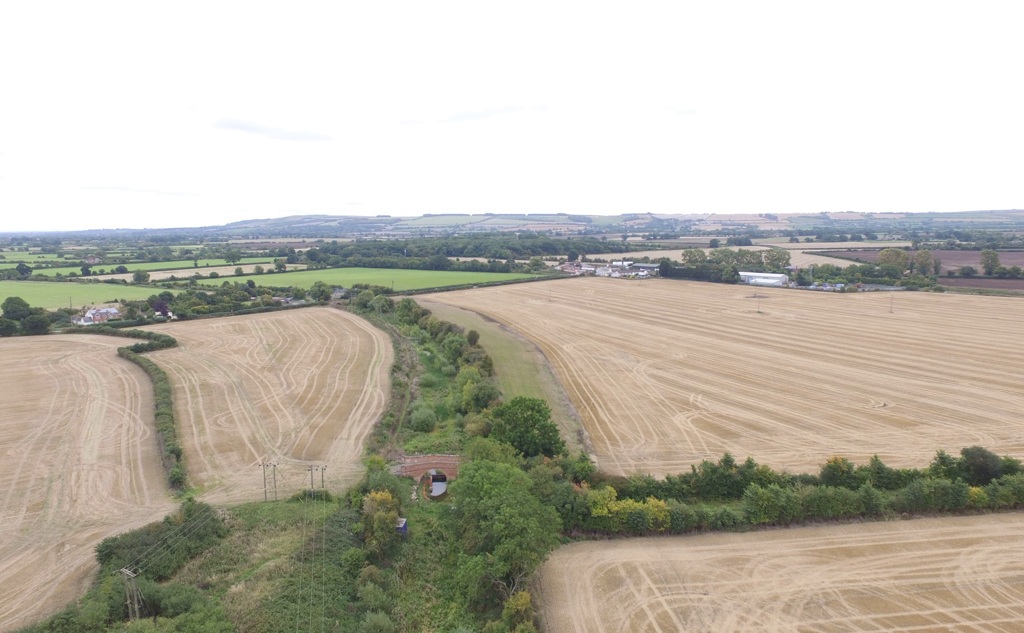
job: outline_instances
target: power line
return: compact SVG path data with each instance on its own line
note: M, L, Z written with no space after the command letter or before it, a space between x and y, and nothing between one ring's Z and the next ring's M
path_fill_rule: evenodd
M310 570L309 603L308 609L309 615L309 630L312 631L314 613L313 609L315 590L316 550L316 513L317 509L315 501L317 497L313 488L313 473L318 470L321 475L321 489L323 493L324 481L324 472L327 466L321 466L309 465L310 475L310 480L313 512L311 521L313 530L310 542ZM321 497L325 498L326 494L321 494ZM323 556L323 550L321 550L321 556ZM303 545L305 548L305 541Z
M140 569L148 568L174 549L179 543L189 538L216 517L216 513L211 508L204 518L184 523L133 561L129 566L136 566Z
M264 495L264 502L268 501L267 467L271 467L273 472L273 484L275 501L277 501L276 469L278 463L268 462L263 462L258 465L262 468Z
M191 532L198 528L196 522L190 522L186 521L181 524L165 535L127 565L126 567L131 568L140 565L142 561L159 550L167 546L169 542L179 540L179 536L186 531ZM203 521L198 525L205 525L213 516L212 510Z
M303 494L303 519L302 524L303 528L300 549L298 592L298 598L300 601L303 594L302 582L304 575L304 559L306 535L306 515L308 495ZM301 615L301 611L296 603L296 619L295 630L299 631L299 619ZM310 475L312 478L312 467L310 467Z
M326 527L328 514L327 496L325 492L324 497L324 522L322 528L322 560L321 603L321 633L323 632L326 618L326 595L327 591L326 570Z

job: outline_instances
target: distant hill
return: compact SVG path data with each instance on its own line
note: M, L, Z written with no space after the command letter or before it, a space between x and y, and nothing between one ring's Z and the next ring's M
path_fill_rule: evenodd
M218 239L247 239L294 238L298 239L401 238L485 232L512 232L533 231L568 236L584 234L595 235L647 234L654 235L706 235L747 231L814 231L830 229L840 232L857 230L878 232L961 227L996 230L1024 229L1024 210L971 211L944 213L885 213L871 214L852 212L806 214L666 214L632 213L611 216L570 214L426 214L419 217L303 215L247 220L216 226L163 229L119 229L47 233L53 235L72 235L78 237L121 238L161 237L168 242L176 237L201 236ZM18 231L18 236L32 233Z

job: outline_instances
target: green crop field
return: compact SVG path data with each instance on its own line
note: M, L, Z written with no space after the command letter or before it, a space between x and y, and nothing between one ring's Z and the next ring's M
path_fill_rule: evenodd
M504 281L533 278L535 275L515 273L498 273L360 268L335 268L257 275L235 276L230 277L230 281L244 283L251 279L259 285L281 287L291 287L308 288L317 281L321 281L328 285L346 287L359 283L383 286L401 291L490 283ZM218 286L224 283L224 278L200 280L196 283Z
M55 255L47 253L6 252L3 252L4 259L0 259L0 268L9 268L16 267L18 263L23 262L30 266L35 266L54 263L62 263L69 259L73 261L78 261L70 257L59 257Z
M193 259L168 261L132 263L122 264L127 268L128 272L166 270L195 270L201 272L204 267L225 266L232 266L224 259L200 259L198 268L193 266ZM49 276L74 274L81 275L81 266L70 267L50 268L34 270L32 274L40 274ZM251 258L244 258L234 265L253 264L273 265L273 257L253 257ZM120 264L112 263L110 264L98 264L90 266L93 273L98 275L100 270L104 270L107 274L114 273L114 269Z
M95 283L10 281L0 281L0 302L11 296L21 297L33 307L40 307L50 310L70 306L78 309L84 305L94 306L118 299L134 300L143 299L163 291L163 289Z

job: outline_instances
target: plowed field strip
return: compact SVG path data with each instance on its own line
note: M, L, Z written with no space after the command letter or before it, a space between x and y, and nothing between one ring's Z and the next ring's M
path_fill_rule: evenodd
M0 454L5 457L0 476L0 632L24 626L77 598L95 569L94 548L101 539L158 519L174 507L164 488L164 477L152 428L152 387L143 371L116 356L116 349L124 340L97 336L46 336L0 340L0 352L11 367L0 391Z
M262 463L269 460L280 464L277 473L282 494L289 494L308 483L308 465L327 465L325 483L344 486L361 468L360 460L366 438L386 406L389 391L388 374L393 356L389 337L358 317L335 309L315 308L294 311L154 326L179 340L179 347L149 355L171 378L187 464L192 481L205 489L204 499L220 502L252 500L263 496Z
M1024 515L1010 514L791 529L785 531L578 543L557 550L542 568L539 591L544 629L547 633L589 632L708 631L811 632L858 631L1018 631L1024 607Z
M867 293L840 295L663 280L630 281L592 278L429 295L428 300L472 310L504 324L540 345L582 418L602 469L623 475L642 470L657 475L680 472L703 459L718 459L724 451L795 472L816 471L827 456L839 453L861 464L877 453L889 466L924 466L938 448L953 452L976 443L1002 454L1024 457L1024 358L1013 346L1024 326L1024 302L1009 298L952 296L920 293Z

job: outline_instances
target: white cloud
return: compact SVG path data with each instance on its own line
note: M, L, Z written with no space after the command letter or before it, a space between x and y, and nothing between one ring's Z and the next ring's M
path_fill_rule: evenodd
M23 3L7 9L0 23L0 80L5 96L0 118L0 230L193 225L306 212L416 214L426 212L656 212L915 211L1021 207L1024 136L1016 26L1024 15L1017 3L867 2L845 5L816 2L642 3L517 3L499 7L482 3L317 3L271 7L249 3L178 3L164 7L134 3Z

